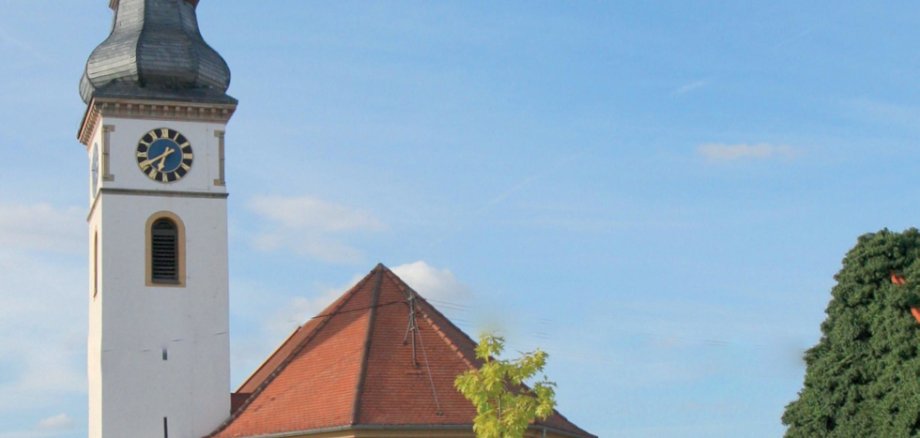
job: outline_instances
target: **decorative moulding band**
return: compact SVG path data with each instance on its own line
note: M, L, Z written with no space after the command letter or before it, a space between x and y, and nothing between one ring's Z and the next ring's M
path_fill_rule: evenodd
M78 134L79 141L88 147L93 133L102 117L172 120L181 121L216 122L226 124L235 112L236 104L207 104L172 101L146 101L94 99L89 104Z
M222 199L229 198L229 193L197 192L186 192L172 191L150 190L111 188L100 188L98 193L93 200L87 215L87 221L90 220L101 197L99 194L138 196L168 197L189 198Z
M230 195L227 193L198 192L161 191L157 190L122 189L116 188L101 188L99 192L107 194L132 195L166 197L204 198L214 198L221 199L226 198Z

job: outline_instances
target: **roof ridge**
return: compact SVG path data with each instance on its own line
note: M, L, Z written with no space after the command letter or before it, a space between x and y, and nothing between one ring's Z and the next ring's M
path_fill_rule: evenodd
M534 426L538 426L542 428L549 429L571 435L573 431L567 431L559 427L550 425L545 421L548 420L554 415L559 417L570 426L576 429L575 432L584 434L586 436L597 438L597 436L592 434L575 424L564 415L554 408L552 414L544 420L535 419L533 423Z
M237 389L237 392L248 384L251 380L255 378L262 369L266 367L273 357L287 344L305 327L305 324L301 324L288 335L283 342L279 344L277 348L263 361L261 365L252 372L249 377L240 384Z
M325 308L317 315L310 318L305 322L297 327L263 362L238 388L238 390L246 386L264 367L270 363L272 358L276 356L284 346L286 346L299 331L307 326L312 320L323 317L330 317L336 315L338 311L362 285L369 280L370 276L377 268L376 267L365 276L342 295ZM330 309L334 310L327 312Z
M359 424L360 418L361 397L364 389L368 364L368 359L377 311L377 306L379 299L383 277L383 272L388 269L380 263L372 271L375 275L376 280L371 297L370 312L365 339L358 379L355 390L354 400L352 410L352 425Z
M446 322L449 327L458 333L475 346L476 342L461 329L454 324L434 306L430 303L420 294L390 270L388 268L385 272L395 279L396 284L405 292L409 292L414 294L415 298L420 299L424 304L424 306L432 311L441 319ZM428 323L438 334L458 355L466 364L470 368L476 368L475 362L478 361L474 358L468 358L462 350L461 346L444 331L437 322L432 319L425 310L419 309Z
M257 436L293 435L302 431L365 430L410 428L420 430L437 429L446 426L470 428L475 409L453 389L454 375L480 367L482 361L475 357L476 341L386 266L378 263L370 272L322 312L299 328L242 388L251 393L225 423L208 437ZM410 316L418 319L416 332L435 355L423 359L438 372L427 371L432 393L426 395L422 387L423 371L404 373L410 352L397 344L405 314L400 303L405 304L409 299ZM554 432L569 438L595 438L555 410L546 421L530 423L529 430ZM438 405L438 392L444 391L444 407L459 416L445 418L430 409ZM410 331L416 323L410 320Z
M425 319L432 328L451 348L463 361L470 369L478 368L476 364L479 361L475 357L471 358L467 357L460 345L455 342L448 333L445 332L435 320L431 318L426 310L419 309ZM448 322L458 332L465 336L468 340L472 339L452 323L433 306L423 298L418 296L424 304L441 318ZM477 344L473 342L474 347Z
M248 408L251 404L265 389L290 363L328 322L336 315L338 310L350 301L358 290L370 279L372 274L382 265L378 264L370 273L354 285L351 289L321 312L321 315L326 314L327 316L315 326L265 379L258 386L240 407L216 429L206 437L213 437L225 429ZM291 339L304 326L302 325L283 343L275 351L250 378L250 379L270 361ZM327 313L328 308L333 310Z
M423 308L419 309L427 322L438 334L448 344L470 369L475 369L479 367L480 360L474 356L468 358L462 347L447 333L443 329L440 324L430 317L425 309L426 307L455 332L464 338L475 347L478 343L465 332L457 326L439 310L433 305L427 301L424 297L403 281L394 273L387 268L386 273L395 279L397 284L405 291L409 291L415 294L416 298L421 300L424 304ZM555 430L569 434L573 432L549 425L546 421L550 419L554 415L558 416L569 425L575 428L578 433L582 433L586 436L595 436L575 424L554 408L553 414L545 420L535 420L531 425ZM529 388L529 385L522 384L522 386Z

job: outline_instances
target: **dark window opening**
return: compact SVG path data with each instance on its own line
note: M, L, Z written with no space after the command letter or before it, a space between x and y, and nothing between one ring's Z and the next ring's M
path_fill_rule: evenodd
M151 231L151 280L155 283L170 283L174 284L179 282L179 272L178 231L175 223L168 219L159 219L153 223Z
M163 417L163 424L164 438L168 438L168 421L167 417Z
M168 359L168 350L165 348L163 348L162 351L162 359L163 361L167 361Z

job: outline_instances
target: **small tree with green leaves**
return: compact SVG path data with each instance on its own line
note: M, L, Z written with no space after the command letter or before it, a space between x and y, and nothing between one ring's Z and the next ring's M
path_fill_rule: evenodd
M546 363L547 353L538 349L532 353L527 353L515 360L504 360L496 359L504 349L504 338L487 333L480 335L480 341L476 348L476 355L483 363L481 368L467 371L456 378L455 385L458 391L474 405L477 411L473 428L478 438L522 438L528 426L535 419L545 419L552 413L555 406L555 384L545 378L528 387L526 382L542 371Z

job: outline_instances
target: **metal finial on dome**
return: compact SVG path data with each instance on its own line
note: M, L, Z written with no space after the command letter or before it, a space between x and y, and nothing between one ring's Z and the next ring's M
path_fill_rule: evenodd
M110 35L90 55L80 85L81 98L88 104L93 97L106 97L218 102L236 102L226 92L230 82L230 70L223 58L205 42L199 31L196 13L197 0L111 0L110 5L115 12L115 21Z

